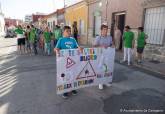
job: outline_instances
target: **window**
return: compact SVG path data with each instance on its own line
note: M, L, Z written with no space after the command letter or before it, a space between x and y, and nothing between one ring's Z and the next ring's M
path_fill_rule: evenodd
M83 20L80 19L79 22L79 34L84 35L85 34L85 30L83 29L85 29L84 24L85 24Z
M165 16L165 7L155 7L157 8L152 8L146 9L145 18L145 25L144 23L145 32L146 32L148 36L147 43L153 44L157 44L161 45L165 42L163 42L165 39L165 20L164 22Z
M92 25L94 25L93 29L94 27L93 31L93 35L94 37L100 35L100 31L101 23L101 16L94 16L94 24Z
M50 27L50 23L48 21L48 27Z

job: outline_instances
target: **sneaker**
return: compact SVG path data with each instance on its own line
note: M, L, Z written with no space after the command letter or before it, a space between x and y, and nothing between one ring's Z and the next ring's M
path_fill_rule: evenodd
M125 60L121 60L120 63L122 63L127 62Z
M65 99L67 99L69 97L68 93L65 93L61 96Z
M131 65L129 61L128 66L130 66Z
M99 89L102 90L103 88L103 84L99 84Z
M143 62L140 60L138 60L137 63L140 64Z
M75 90L73 90L72 93L72 95L77 95L77 91Z
M107 83L106 85L107 87L111 87L113 85L111 83Z

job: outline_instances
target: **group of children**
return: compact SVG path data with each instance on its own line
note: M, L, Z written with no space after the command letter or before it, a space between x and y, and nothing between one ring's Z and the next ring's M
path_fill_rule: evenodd
M54 44L54 51L58 57L58 55L60 50L63 49L75 49L77 48L82 52L83 49L80 47L75 39L76 38L71 37L71 27L67 26L64 26L63 31L63 35L59 26L56 26L56 30L52 36L52 34L49 30L47 26L44 31L40 33L41 34L37 37L40 37L39 43L43 44L43 40L44 42L44 47L45 51L49 56L51 53L51 40L53 40ZM36 43L37 43L37 39L36 30L34 27L35 26L27 26L27 28L28 29L24 30L19 26L15 31L17 33L18 43L18 49L19 49L23 48L21 47L22 43L24 45L26 40L28 49L31 51L31 49L33 49L35 54L37 54ZM124 49L124 57L122 61L123 62L128 61L128 65L130 65L131 61L131 51L134 47L134 33L130 31L130 27L129 26L125 26L125 31L123 35ZM113 46L111 47L115 47L113 40L113 38L109 35L107 35L108 31L108 26L103 24L102 26L101 24L101 32L100 36L97 36L93 45L95 47L107 48ZM140 63L142 59L142 55L146 42L146 35L143 31L143 27L139 27L138 29L139 31L138 33L137 44L138 62ZM73 91L65 93L63 95L64 98L68 98L69 97L69 93L71 93L76 96L77 92L78 91L74 90ZM99 89L103 89L103 84L99 84ZM26 38L23 38L23 35L25 31L26 33ZM111 86L110 82L105 85L107 86ZM42 40L42 36L43 34L43 38Z
M49 55L50 56L53 51L52 52L52 48L54 48L59 38L62 37L62 29L61 31L60 26L56 25L56 27L53 32L48 29L50 28L46 27L41 29L35 28L32 24L31 26L29 25L24 29L23 29L20 24L15 30L15 32L17 35L17 41L18 51L20 54L24 54L27 53L37 55L39 50L40 50L45 54Z
M124 57L122 61L120 62L122 63L127 61L129 66L130 64L131 66L131 59L133 52L132 52L135 46L135 41L134 34L131 30L130 32L130 28L129 26L125 26L125 31L123 35L124 47ZM137 63L142 63L142 57L143 51L145 47L146 43L146 40L148 36L144 33L144 31L143 27L138 27L138 34L136 47L137 46L136 48L137 52Z
M81 51L82 49L77 43L75 39L70 37L71 32L71 28L69 26L65 26L64 29L63 36L58 42L55 49L56 53L58 54L60 49L72 49L79 48ZM130 28L129 26L125 26L125 30L123 35L124 49L124 57L123 62L128 61L128 65L132 64L131 63L131 57L132 53L131 51L134 47L135 43L134 34L131 30L130 32ZM111 47L115 47L113 40L113 38L109 35L107 35L108 31L108 26L103 24L102 26L101 24L101 35L96 37L95 41L93 46L96 47L106 48ZM147 35L143 32L143 27L139 27L138 30L137 47L138 58L138 62L141 63L142 57L142 55L146 42ZM63 94L64 99L69 97L69 92ZM77 93L77 92L78 91L74 90L70 92L74 95L78 94ZM99 89L103 89L103 84L99 84ZM106 86L111 86L111 83L107 83Z

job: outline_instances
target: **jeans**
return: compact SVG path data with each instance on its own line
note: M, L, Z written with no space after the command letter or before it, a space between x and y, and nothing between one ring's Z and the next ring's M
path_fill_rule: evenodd
M45 43L45 54L46 52L49 56L51 53L51 42L47 42L49 43Z
M38 54L37 47L37 42L35 41L36 42L31 42L30 45L31 49L34 53L35 55Z

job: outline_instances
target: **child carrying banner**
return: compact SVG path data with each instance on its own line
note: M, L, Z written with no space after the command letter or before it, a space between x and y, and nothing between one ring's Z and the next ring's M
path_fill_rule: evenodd
M101 24L101 35L96 37L96 39L94 43L94 47L98 47L107 48L111 46L112 46L113 42L112 41L112 37L107 35L108 30L108 26L103 24L102 26ZM103 84L99 84L99 89L103 89ZM109 83L105 85L110 86L112 85Z
M59 54L61 49L74 49L79 48L81 51L82 49L82 47L81 49L74 38L70 37L71 35L71 28L68 26L64 26L63 31L63 37L59 39L56 46L54 50L56 53L58 57ZM63 98L68 98L69 97L69 93L67 92L63 94ZM72 92L73 95L76 95L77 93L76 89L75 91L74 89Z

